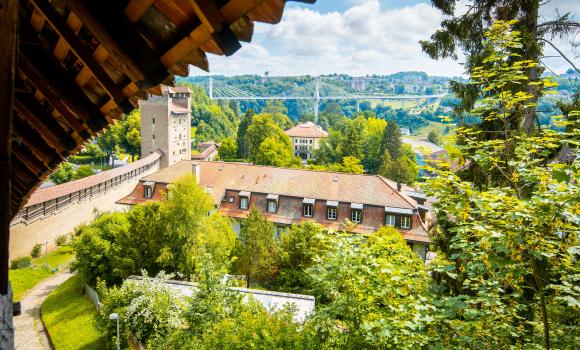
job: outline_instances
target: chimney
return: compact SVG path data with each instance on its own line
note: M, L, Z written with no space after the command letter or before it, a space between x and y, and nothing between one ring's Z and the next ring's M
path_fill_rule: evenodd
M200 184L201 168L201 166L199 162L193 162L192 165L192 173L195 177L197 185L198 184Z
M402 188L402 183L398 182L397 183L397 191L400 192L401 192Z

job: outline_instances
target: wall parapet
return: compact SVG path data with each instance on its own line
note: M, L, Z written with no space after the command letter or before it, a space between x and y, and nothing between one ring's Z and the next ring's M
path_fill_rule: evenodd
M77 180L50 187L39 189L32 193L27 203L16 215L11 222L11 226L21 223L27 225L35 221L40 220L48 216L57 214L72 204L86 201L105 194L114 190L123 184L142 174L147 172L153 168L159 169L161 153L159 150L147 156L127 165L109 170Z

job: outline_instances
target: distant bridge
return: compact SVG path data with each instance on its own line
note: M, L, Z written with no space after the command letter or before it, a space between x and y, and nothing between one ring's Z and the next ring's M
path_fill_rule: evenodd
M206 81L197 83L205 88L207 95L213 100L311 100L315 102L314 107L314 112L316 119L318 116L319 105L321 100L357 100L357 111L360 100L388 100L405 101L415 101L417 106L422 99L433 100L441 98L447 95L446 93L438 94L425 94L421 95L401 94L390 94L366 92L366 81L373 80L369 78L356 78L351 81L360 82L357 87L350 89L335 83L331 83L326 80L338 80L333 78L329 78L315 77L300 85L296 84L292 87L279 93L271 95L255 94L228 84L226 80L211 77Z

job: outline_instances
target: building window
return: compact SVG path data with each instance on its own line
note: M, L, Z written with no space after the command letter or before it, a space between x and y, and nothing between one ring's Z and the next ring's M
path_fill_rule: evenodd
M152 124L155 124L155 118L152 118Z
M396 219L395 215L387 214L386 217L385 224L388 226L393 226L393 228L396 224Z
M362 211L360 210L351 210L351 221L355 223L360 223L362 220Z
M303 215L306 217L312 217L313 211L313 205L309 204L304 204L303 209Z
M402 216L401 219L401 227L407 229L411 227L411 217L406 216Z
M145 186L144 189L144 197L147 198L152 198L152 188L149 186Z
M327 208L327 219L330 220L336 220L337 216L337 208L335 207L329 207L331 208Z
M152 138L154 141L155 137L155 134L152 134Z
M277 205L276 201L272 200L268 200L267 203L267 211L270 213L275 213L277 210Z
M229 203L233 203L234 202L234 198L235 197L231 196L229 198Z
M248 209L249 199L246 197L240 197L240 208L243 209Z

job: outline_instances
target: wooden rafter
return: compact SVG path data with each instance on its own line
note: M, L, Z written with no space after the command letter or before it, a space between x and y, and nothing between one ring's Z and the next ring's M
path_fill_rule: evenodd
M60 156L50 147L44 142L42 138L38 136L34 129L29 126L20 119L18 118L14 118L14 127L13 132L16 138L18 138L20 142L30 149L36 156L44 162L44 164L50 167L60 161Z
M92 74L116 103L126 113L130 112L133 108L123 91L115 84L100 64L89 50L75 34L64 20L46 0L33 0L33 2L48 21L80 60L83 64Z

